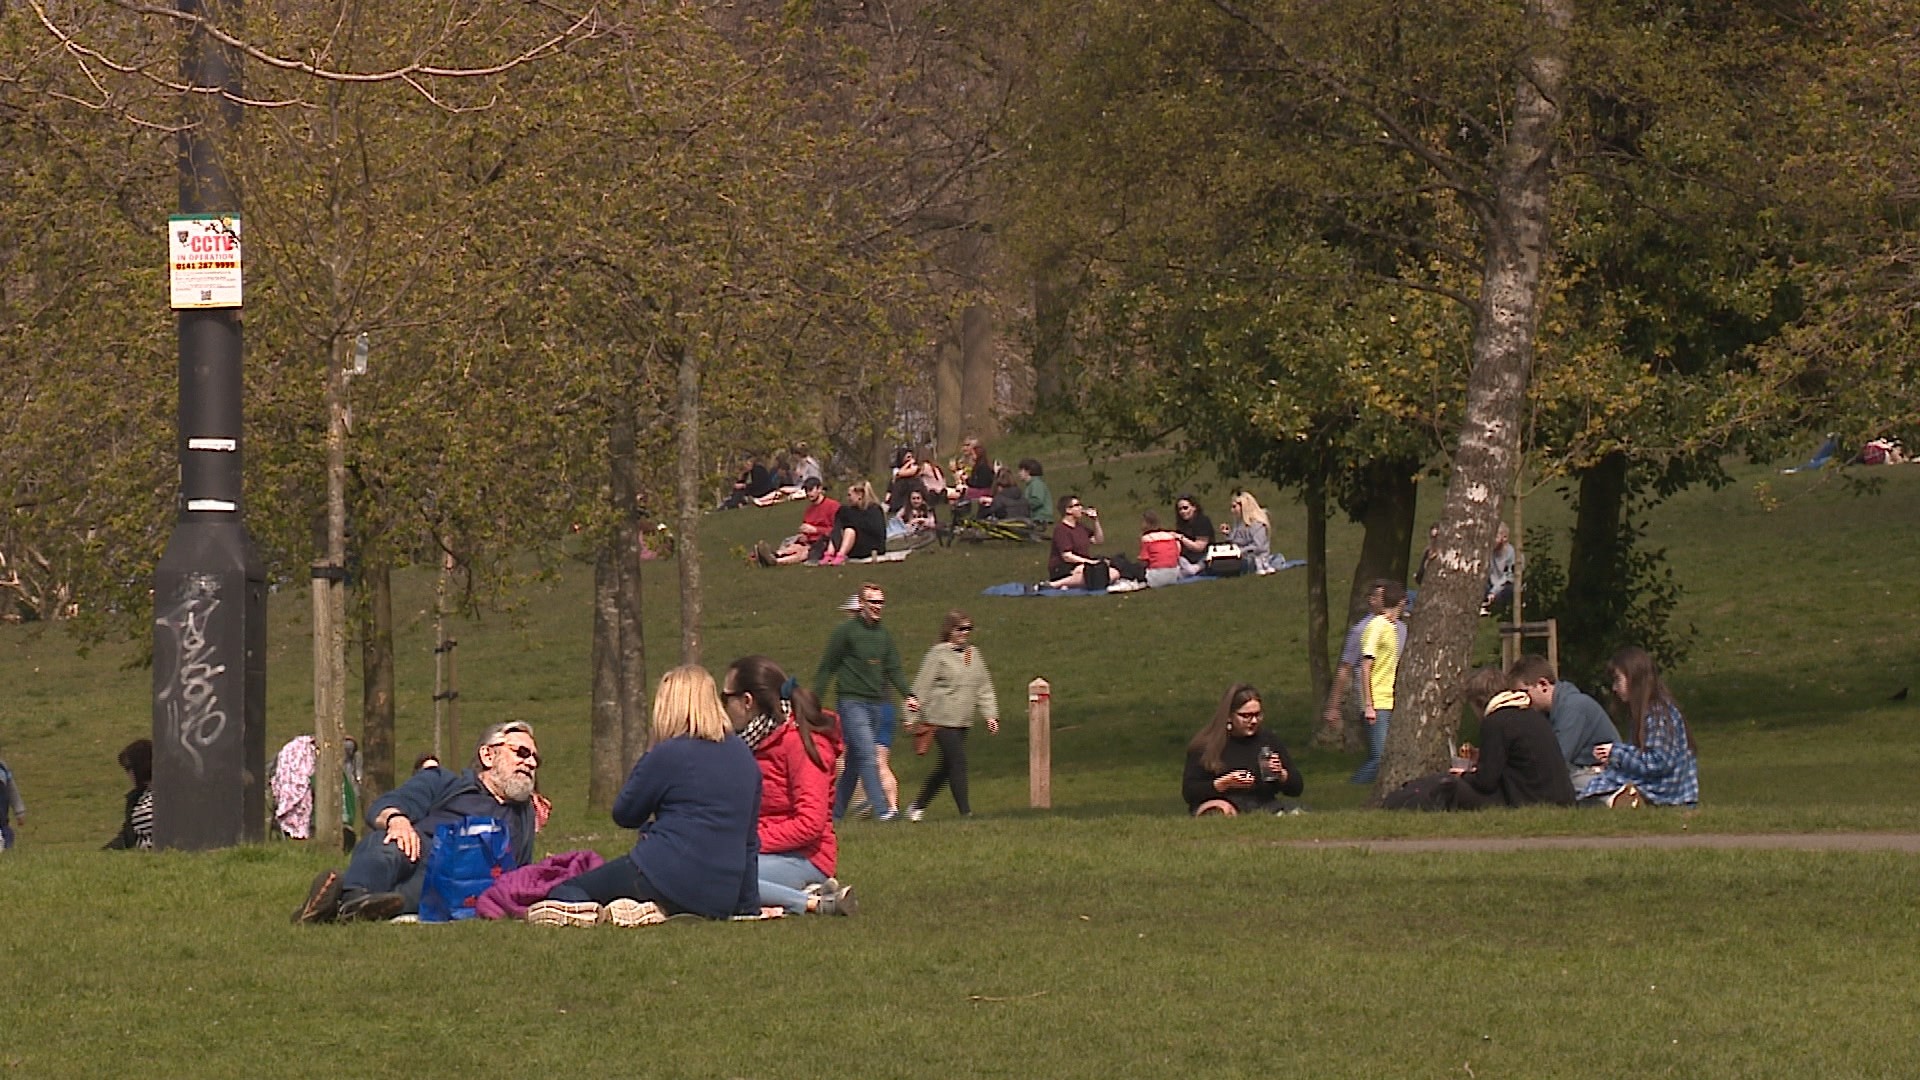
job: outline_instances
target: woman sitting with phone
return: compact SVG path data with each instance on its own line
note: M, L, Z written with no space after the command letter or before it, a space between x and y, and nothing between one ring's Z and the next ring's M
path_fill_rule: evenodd
M1227 690L1214 716L1189 744L1182 784L1183 795L1193 816L1221 815L1228 816L1254 812L1285 813L1291 808L1278 800L1281 795L1298 798L1305 784L1282 743L1262 728L1263 711L1260 693L1250 684L1236 683Z

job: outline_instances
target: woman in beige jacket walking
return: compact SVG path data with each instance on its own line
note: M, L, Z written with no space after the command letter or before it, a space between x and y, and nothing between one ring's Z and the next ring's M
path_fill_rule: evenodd
M918 797L906 810L909 821L920 822L929 803L943 785L949 786L960 816L970 816L965 740L977 713L984 718L989 735L999 731L998 707L990 675L979 651L972 645L973 620L963 612L954 609L947 614L942 625L942 640L927 651L915 680L909 708L915 710L919 722L932 728L938 752L936 767L927 777Z

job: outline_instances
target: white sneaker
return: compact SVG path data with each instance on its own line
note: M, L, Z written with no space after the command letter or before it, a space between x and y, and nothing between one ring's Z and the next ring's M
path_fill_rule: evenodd
M591 927L601 921L601 905L593 902L568 902L548 899L537 902L529 907L525 918L528 923L538 925Z
M907 819L911 822L919 822L923 819L925 811L921 807L910 805L905 812Z
M655 925L666 921L666 916L656 903L628 898L619 898L607 904L601 913L601 920L613 926L627 928Z

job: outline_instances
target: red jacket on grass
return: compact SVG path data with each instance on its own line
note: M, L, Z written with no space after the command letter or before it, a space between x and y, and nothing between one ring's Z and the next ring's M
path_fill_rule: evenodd
M762 854L790 853L800 855L824 874L835 875L837 844L831 817L834 778L833 767L841 749L837 714L823 713L833 721L829 732L811 735L822 764L816 765L806 752L797 722L785 722L755 750L754 755L762 775L762 795L757 831Z

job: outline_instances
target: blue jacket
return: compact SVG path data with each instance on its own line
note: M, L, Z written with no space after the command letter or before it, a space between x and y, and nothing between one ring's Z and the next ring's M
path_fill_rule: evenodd
M715 919L759 910L757 825L762 787L761 774L751 751L740 739L731 736L719 743L688 737L669 739L655 745L636 762L614 804L611 814L616 825L641 831L630 855L642 873L674 906Z
M421 770L397 788L371 804L365 816L368 825L377 828L377 818L388 809L397 809L408 818L422 838L423 845L431 845L438 825L456 822L465 816L490 816L506 821L509 831L512 853L519 867L532 863L535 828L535 817L531 803L501 803L481 785L472 769L457 773L438 767Z

